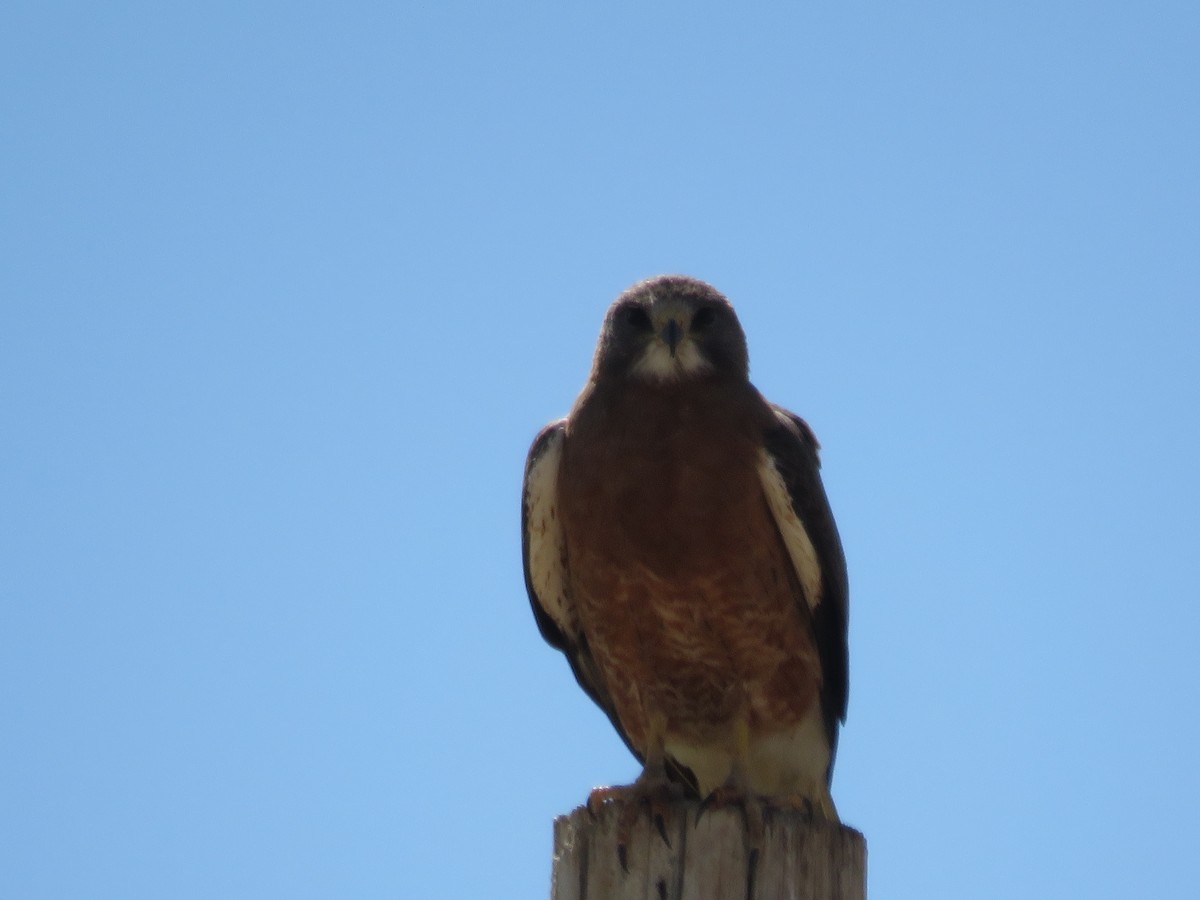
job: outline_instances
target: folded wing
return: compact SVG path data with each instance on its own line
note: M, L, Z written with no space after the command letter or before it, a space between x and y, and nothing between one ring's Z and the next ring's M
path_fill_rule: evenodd
M819 444L803 419L772 403L776 424L765 435L760 475L771 512L783 538L803 592L804 614L811 622L822 671L820 701L831 755L827 777L831 776L840 722L845 720L848 697L848 580L841 542L819 472Z
M558 512L558 478L565 437L565 419L546 426L535 439L526 462L522 502L522 544L525 581L532 609L541 634L548 643L564 653L580 686L606 714L630 750L641 762L644 758L631 743L617 716L602 674L589 649L587 639L580 626L571 596L569 566L566 542Z

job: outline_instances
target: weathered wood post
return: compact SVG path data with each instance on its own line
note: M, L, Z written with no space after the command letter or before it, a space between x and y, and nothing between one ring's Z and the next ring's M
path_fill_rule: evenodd
M860 832L842 825L814 822L800 812L770 809L765 812L765 831L757 853L748 853L744 815L736 808L709 809L699 816L699 801L680 801L672 806L670 820L665 825L666 841L643 810L633 829L622 866L617 847L618 802L606 802L596 817L584 806L555 820L551 900L865 900L866 843Z

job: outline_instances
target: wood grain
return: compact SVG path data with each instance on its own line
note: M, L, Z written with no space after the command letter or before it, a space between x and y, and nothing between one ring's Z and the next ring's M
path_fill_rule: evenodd
M584 806L555 820L552 900L799 900L865 900L866 843L861 833L843 825L811 821L801 812L767 809L764 835L756 852L749 848L743 815L738 808L708 810L698 817L699 802L675 803L665 827L666 841L643 811L631 831L623 868L618 851L617 833L620 804L607 802L595 818Z

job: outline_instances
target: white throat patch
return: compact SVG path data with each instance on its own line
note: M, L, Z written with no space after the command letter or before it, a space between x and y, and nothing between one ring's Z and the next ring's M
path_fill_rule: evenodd
M633 366L632 371L635 375L649 380L670 381L693 375L711 368L711 363L702 356L694 341L685 338L677 345L676 353L673 357L666 345L658 340L653 340Z

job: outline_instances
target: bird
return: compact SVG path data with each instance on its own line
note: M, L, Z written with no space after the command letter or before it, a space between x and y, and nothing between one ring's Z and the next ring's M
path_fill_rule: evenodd
M607 310L587 381L566 417L542 428L527 455L522 495L522 553L525 583L537 627L545 641L564 654L579 685L604 713L644 768L632 785L596 789L589 800L624 799L658 808L681 796L806 810L813 817L839 822L830 787L840 727L846 718L848 691L848 581L842 545L820 475L819 444L804 419L765 399L750 381L746 337L732 305L715 287L686 275L662 275L633 284Z

